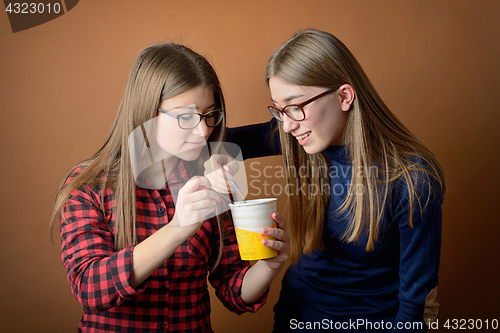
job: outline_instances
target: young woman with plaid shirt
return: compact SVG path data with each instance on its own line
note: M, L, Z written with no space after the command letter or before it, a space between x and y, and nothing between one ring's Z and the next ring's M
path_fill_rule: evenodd
M233 312L257 311L266 301L268 287L287 261L288 241L284 229L285 220L274 212L278 228L265 228L262 232L277 239L263 244L279 251L278 257L259 261L252 266L240 259L233 228L228 213L219 214L221 198L202 174L202 164L208 157L203 153L206 142L222 142L225 131L225 114L224 99L216 73L206 59L184 46L165 43L153 45L143 50L133 65L117 117L107 140L93 156L77 165L67 176L57 195L50 228L60 216L61 254L72 292L84 309L78 332L135 332L211 332L209 295L207 287L207 276L222 303ZM131 144L132 133L143 133L148 152L159 148L163 155L158 160L151 155L150 166L139 168L137 164L137 143ZM146 124L150 125L153 135L146 136ZM218 153L217 147L211 152Z

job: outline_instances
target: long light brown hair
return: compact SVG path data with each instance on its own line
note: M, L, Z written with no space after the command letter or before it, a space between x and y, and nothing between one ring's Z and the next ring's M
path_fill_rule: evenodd
M343 138L348 151L353 170L349 190L339 212L349 214L350 222L342 239L347 242L356 242L365 231L368 235L366 250L372 250L380 232L380 224L387 202L390 187L398 180L404 180L409 190L409 208L412 213L417 204L422 208L425 203L418 202L416 183L423 180L429 187L431 176L444 193L444 172L432 152L407 129L388 108L379 95L356 59L346 46L336 37L326 32L315 30L308 30L298 33L277 49L270 58L267 68L267 83L272 76L293 85L321 87L334 90L345 84L351 85L355 92L355 98L351 106ZM284 162L287 167L287 180L292 189L288 200L291 211L288 226L288 231L291 239L290 248L290 256L293 262L297 261L301 254L323 249L323 231L326 211L331 193L327 191L313 196L299 189L311 187L322 190L325 184L330 184L328 162L324 153L307 154L292 136L284 132L280 122L279 130ZM296 170L301 166L308 166L311 177L301 177L289 170ZM379 172L355 172L354 170L374 170L375 167ZM412 218L413 214L409 214L409 225L413 226Z
M84 170L67 184L63 181L57 195L50 225L49 237L51 241L53 226L59 215L64 220L64 211L72 191L88 184L98 185L103 189L108 187L114 190L116 204L113 211L115 231L114 240L115 251L137 243L136 226L136 184L132 169L128 144L128 136L134 129L157 116L157 109L161 100L173 97L199 86L213 89L216 106L224 111L224 117L221 123L215 127L209 138L211 142L222 142L225 131L225 103L219 80L211 64L202 56L185 46L171 43L158 43L144 49L139 55L133 64L119 109L110 133L104 144L92 156L75 166ZM217 153L217 148L212 148L212 153ZM222 222L218 216L219 228ZM102 205L101 210L106 213ZM104 206L104 200L100 201Z

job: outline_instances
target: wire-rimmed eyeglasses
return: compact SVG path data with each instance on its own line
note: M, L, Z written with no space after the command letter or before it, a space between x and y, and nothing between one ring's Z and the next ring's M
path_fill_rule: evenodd
M287 105L281 109L274 106L268 106L269 110L276 119L283 122L283 115L285 114L291 119L295 121L300 121L304 120L306 116L303 107L308 104L322 97L337 90L328 90L324 92L309 99L302 103L298 104L293 104Z
M214 110L209 112L205 114L193 113L185 113L177 115L167 111L160 109L157 110L162 113L177 119L179 127L182 129L191 129L196 127L201 121L204 117L205 122L208 127L215 127L220 124L224 116L223 110Z

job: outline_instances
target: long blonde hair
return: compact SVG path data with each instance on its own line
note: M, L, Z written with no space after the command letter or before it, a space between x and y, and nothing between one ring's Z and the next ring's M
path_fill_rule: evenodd
M117 251L137 243L136 224L136 184L132 169L128 144L128 137L132 131L157 115L157 109L161 100L176 96L198 86L207 87L213 89L216 106L224 111L224 117L221 123L215 127L208 141L222 142L225 131L225 103L219 80L211 64L203 57L185 46L171 43L158 43L144 49L139 55L133 64L117 115L108 138L99 150L89 158L78 164L75 169L79 167L84 170L67 184L63 181L57 194L54 208L50 224L49 239L52 239L53 226L58 216L64 219L64 211L72 191L88 184L98 185L102 189L108 187L114 190L116 204L113 211L115 231L114 247ZM105 213L104 200L101 200L101 209ZM219 228L222 222L218 216ZM211 150L215 154L218 148Z
M272 76L294 85L321 87L334 90L345 84L351 85L355 92L355 98L350 110L344 134L344 142L347 147L353 170L373 170L374 167L381 172L352 172L351 181L347 195L338 213L347 213L352 218L342 240L355 243L363 232L368 232L366 250L372 250L378 238L381 221L391 185L396 181L402 179L409 189L409 208L412 212L417 202L423 208L418 199L416 186L417 181L425 181L430 186L429 177L435 178L444 193L444 172L432 152L407 129L389 109L378 94L355 57L339 39L326 32L314 30L309 30L298 33L277 49L270 58L267 68L267 83ZM297 189L314 187L321 189L324 184L330 184L328 169L328 162L324 153L308 155L297 141L284 131L280 122L280 137L284 162L288 170L296 170L300 166L306 166L313 169L309 173L312 177L299 177L293 172L287 172L287 181L294 189L290 191L289 204L291 211L288 226L288 231L291 239L290 256L293 262L297 261L301 254L323 249L323 231L326 211L331 191L313 196ZM413 226L411 213L408 225ZM356 193L358 188L363 188L362 194Z

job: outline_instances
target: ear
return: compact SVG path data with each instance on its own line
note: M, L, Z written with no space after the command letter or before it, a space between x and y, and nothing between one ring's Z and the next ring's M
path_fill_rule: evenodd
M349 111L353 102L355 98L355 94L354 90L352 86L348 84L343 84L339 89L339 94L341 106L342 111Z

